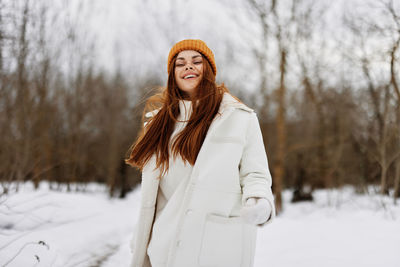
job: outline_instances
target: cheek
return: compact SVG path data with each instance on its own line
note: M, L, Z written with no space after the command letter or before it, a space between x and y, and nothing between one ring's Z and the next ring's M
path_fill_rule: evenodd
M198 69L201 74L203 75L204 74L203 71L204 68L202 67L205 65L201 64Z
M180 72L179 71L175 71L175 81L178 83L182 82L181 81L180 76Z
M200 77L201 79L200 80L203 78L204 74L204 69L202 65L199 69Z
M179 89L180 87L181 91L184 86L184 83L182 79L180 78L179 73L180 72L175 72L175 82Z

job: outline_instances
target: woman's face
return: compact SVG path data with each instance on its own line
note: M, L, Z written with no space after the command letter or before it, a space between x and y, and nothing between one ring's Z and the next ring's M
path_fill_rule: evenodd
M202 56L199 52L192 50L184 50L179 53L176 60L174 73L176 82L179 88L180 89L185 92L190 96L194 94L196 89L203 77L203 60Z

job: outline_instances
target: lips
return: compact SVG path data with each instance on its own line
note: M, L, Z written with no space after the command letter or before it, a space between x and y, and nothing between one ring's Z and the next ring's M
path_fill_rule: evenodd
M189 79L197 78L199 76L197 74L193 73L189 73L187 74L182 78L186 80Z

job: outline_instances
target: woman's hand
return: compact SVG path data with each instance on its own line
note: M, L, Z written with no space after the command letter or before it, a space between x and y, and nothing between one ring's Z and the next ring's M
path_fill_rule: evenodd
M270 204L267 199L263 198L256 198L252 197L247 199L245 205L242 207L241 212L241 216L244 222L250 224L256 225L265 223L270 217L272 210L272 208Z

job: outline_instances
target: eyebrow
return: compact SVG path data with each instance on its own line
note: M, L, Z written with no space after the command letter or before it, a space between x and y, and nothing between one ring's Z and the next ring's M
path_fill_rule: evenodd
M192 56L192 59L199 57L203 57L200 55L194 55L196 56ZM182 57L178 57L177 60L184 60L186 59Z

